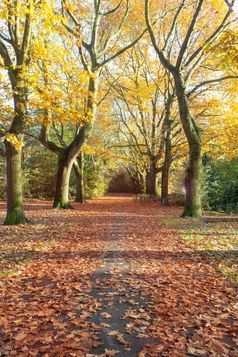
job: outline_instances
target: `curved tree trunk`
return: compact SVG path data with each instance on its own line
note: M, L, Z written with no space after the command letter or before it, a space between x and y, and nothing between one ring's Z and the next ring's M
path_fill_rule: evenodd
M6 150L7 175L7 214L4 223L6 225L23 224L28 222L24 214L23 203L22 180L22 146L18 149L14 148L11 143L5 142ZM18 135L18 140L22 139Z
M189 160L187 173L185 181L185 188L186 190L184 211L182 217L190 217L199 218L201 215L201 195L200 191L201 179L201 142L200 133L190 112L186 93L185 88L186 87L182 77L180 73L175 73L174 76L177 96L179 108L180 116L185 134L187 138L189 146Z
M82 203L85 201L84 192L84 157L83 152L81 152L78 157L75 161L73 166L76 178L76 193L75 202L79 202Z
M79 129L78 133L75 137L73 141L67 147L60 150L58 154L58 168L57 173L55 193L53 207L56 208L70 208L69 199L69 183L71 171L74 162L79 154L81 150L83 145L87 140L91 131L93 124L96 118L96 114L97 106L96 102L98 85L98 77L94 78L90 78L89 85L89 95L87 103L86 116L91 119Z

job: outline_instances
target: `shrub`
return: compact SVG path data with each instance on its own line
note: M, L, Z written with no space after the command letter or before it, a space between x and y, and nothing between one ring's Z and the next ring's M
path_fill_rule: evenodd
M230 213L234 212L238 212L238 158L228 161L221 160L217 161L211 161L207 162L205 166L204 177L204 184L203 186L204 196L203 200L205 208L217 211Z

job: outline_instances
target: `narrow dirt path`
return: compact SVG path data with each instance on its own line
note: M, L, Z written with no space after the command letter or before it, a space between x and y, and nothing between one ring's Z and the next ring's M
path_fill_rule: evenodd
M11 227L0 227L1 239L1 269L4 273L0 282L0 356L53 356L66 357L70 356L89 357L95 356L168 357L184 356L193 357L237 357L238 313L237 288L224 278L206 252L195 251L181 240L177 231L169 228L166 224L167 220L179 214L179 210L159 208L157 203L143 203L135 202L129 197L107 197L103 199L76 206L75 210L61 212L49 209L49 204L34 201L28 205L28 217L35 223L29 226Z

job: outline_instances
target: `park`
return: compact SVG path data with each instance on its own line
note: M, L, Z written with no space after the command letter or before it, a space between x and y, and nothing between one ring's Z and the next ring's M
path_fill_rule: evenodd
M238 0L0 0L0 345L0 356L91 357L235 357L238 353L238 110Z

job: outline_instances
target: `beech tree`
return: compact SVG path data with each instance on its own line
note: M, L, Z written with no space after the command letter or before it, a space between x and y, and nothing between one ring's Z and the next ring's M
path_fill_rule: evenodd
M146 186L145 193L155 197L157 193L156 178L159 172L162 172L162 185L161 196L162 204L168 204L168 190L169 172L170 166L174 158L175 140L181 131L180 126L176 118L175 100L175 90L169 74L163 67L158 65L158 59L149 58L147 48L147 57L142 49L138 46L132 50L128 62L125 58L120 61L127 64L118 69L121 73L118 79L114 78L112 74L109 75L109 83L112 87L113 100L115 105L115 112L118 117L118 127L121 134L121 139L118 146L128 150L130 155L135 157L139 156L143 162L146 157L147 165L146 170ZM135 178L139 183L141 175L138 173ZM132 176L134 176L136 170L132 170ZM135 166L140 167L137 163Z
M110 62L114 60L136 44L148 30L144 29L138 36L131 40L131 35L127 40L128 44L124 46L124 38L122 41L122 32L130 12L129 0L114 3L107 1L95 0L89 7L89 3L83 4L62 0L62 6L63 26L72 37L74 44L78 51L80 60L84 69L88 74L88 95L85 102L84 113L85 120L84 124L79 127L77 134L69 145L61 150L59 156L59 160L54 207L61 208L69 208L68 191L70 173L74 162L82 148L83 144L88 140L93 124L96 118L98 97L99 82L103 70Z
M74 57L68 54L68 43L66 42L52 50L54 48L52 43L48 44L46 48L47 54L45 58L40 60L40 68L36 68L41 74L41 79L39 83L35 83L34 97L31 103L37 116L37 123L41 123L41 129L37 139L49 150L58 156L58 164L56 178L54 201L53 206L56 208L70 208L68 196L70 175L72 166L78 178L78 182L77 186L79 191L81 183L81 171L78 147L81 147L82 135L81 128L91 120L88 111L88 96L90 95L87 88L89 79L89 74L79 66ZM81 186L81 198L77 197L83 201L83 191ZM51 49L49 54L49 44Z
M201 217L201 199L200 190L201 182L200 178L201 174L201 133L191 110L188 94L192 76L209 58L209 46L216 41L232 22L232 12L234 4L234 0L228 1L211 2L207 3L203 0L198 0L194 2L181 0L176 8L169 3L162 8L156 3L149 0L145 0L145 16L152 43L159 57L162 64L173 76L176 90L181 122L188 141L189 149L189 162L185 181L186 191L186 198L183 216ZM204 86L208 85L214 81L221 81L226 78L214 78L209 72L209 78L198 83L193 89L195 91ZM151 15L158 6L160 16L155 27L151 22ZM214 25L209 27L207 23L211 23ZM214 9L216 15L214 18ZM160 34L157 36L156 31Z
M7 171L7 213L5 221L6 225L25 223L27 222L24 212L23 205L22 178L22 169L21 165L22 159L23 135L24 128L27 116L27 107L29 94L28 85L28 80L30 68L32 62L31 53L31 47L33 39L33 24L35 27L34 31L39 31L39 22L48 29L48 25L44 22L48 15L48 2L43 3L32 0L18 1L13 0L7 1L3 0L0 6L0 44L1 68L5 71L6 81L8 77L11 88L11 100L13 104L11 107L11 114L6 116L6 120L10 120L10 124L6 123L4 136L5 140Z
M124 81L114 87L117 95L114 99L119 117L119 120L124 126L131 138L131 145L135 145L142 156L147 156L148 162L146 181L146 194L156 196L156 178L157 174L160 170L158 164L162 156L164 144L164 117L163 109L159 105L160 90L159 85L156 81L151 80L150 76L152 75L145 64L144 59L140 60L135 53L131 58L131 63L124 70Z

